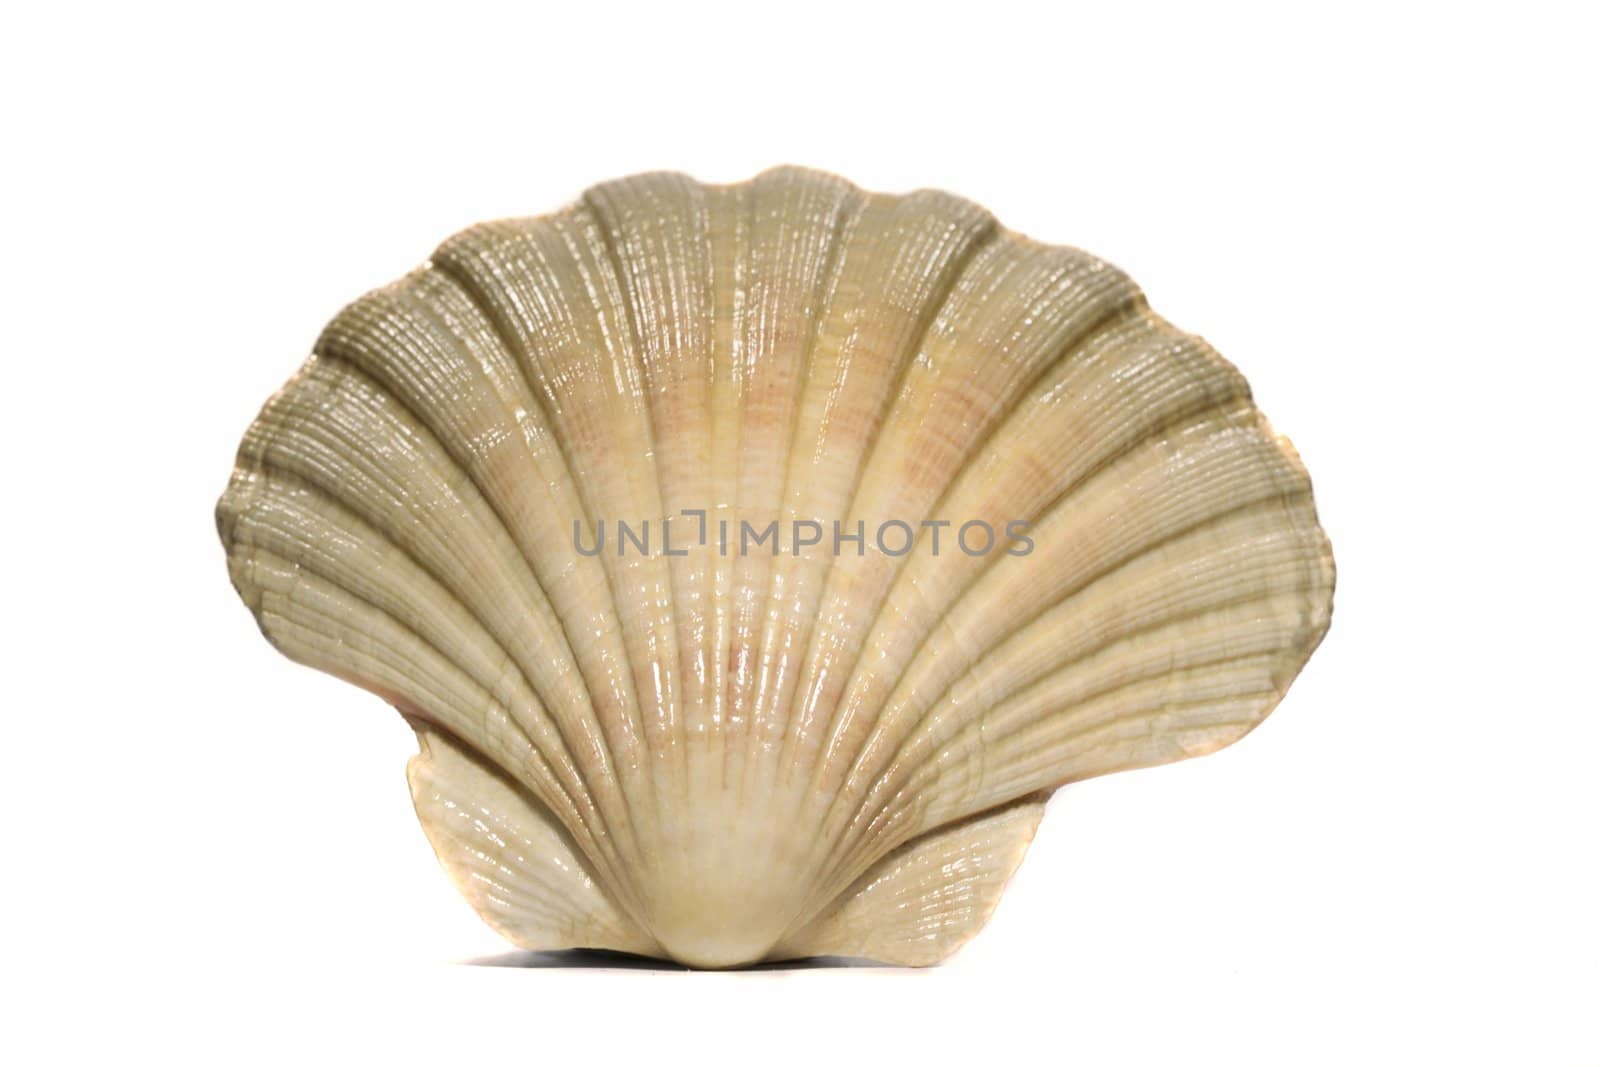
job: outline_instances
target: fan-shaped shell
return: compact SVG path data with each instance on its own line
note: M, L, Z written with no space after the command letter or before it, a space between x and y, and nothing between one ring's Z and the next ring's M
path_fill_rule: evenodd
M785 168L724 188L658 173L597 186L561 213L478 225L448 240L421 269L347 307L324 331L309 362L250 426L217 514L233 580L271 641L288 655L377 692L405 713L422 740L410 774L419 816L444 865L487 922L526 947L600 946L715 966L828 952L923 964L944 957L982 925L1031 837L1048 790L1076 779L1208 753L1244 735L1276 704L1328 625L1334 571L1303 468L1254 407L1244 379L1204 343L1156 318L1126 275L1085 253L1022 239L972 203L938 192L872 195L825 174Z

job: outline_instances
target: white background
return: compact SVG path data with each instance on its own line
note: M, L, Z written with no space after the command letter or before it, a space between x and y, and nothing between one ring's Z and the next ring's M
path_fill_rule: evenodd
M290 1055L389 1062L639 1062L681 1056L716 1063L1600 1063L1600 688L1596 682L1597 137L1596 27L1573 5L1217 9L976 3L889 8L799 0L775 5L372 6L14 7L0 30L3 130L3 718L5 1059L229 1060ZM864 968L705 974L567 966L510 952L451 890L414 823L403 775L411 734L380 701L272 653L230 587L210 516L243 429L343 302L414 267L442 237L478 219L553 210L591 182L658 167L731 182L783 161L835 170L871 189L942 187L973 198L1035 238L1085 247L1129 270L1166 317L1209 338L1251 378L1261 405L1307 461L1340 568L1332 632L1277 713L1238 747L1202 760L1064 789L990 927L945 967L917 972Z

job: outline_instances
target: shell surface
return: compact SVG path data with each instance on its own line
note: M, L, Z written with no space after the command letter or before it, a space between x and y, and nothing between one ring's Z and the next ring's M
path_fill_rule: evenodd
M603 947L712 967L830 953L925 965L946 956L982 926L1031 839L1049 790L1077 779L1204 754L1237 740L1271 711L1327 629L1334 571L1303 467L1255 408L1243 377L1204 343L1155 317L1126 275L1085 253L1025 240L970 202L938 192L873 195L831 176L788 167L720 188L661 173L600 185L558 214L478 225L446 241L422 268L344 309L247 433L217 515L233 582L271 641L288 656L381 694L420 736L409 774L418 815L445 869L488 923L524 948Z

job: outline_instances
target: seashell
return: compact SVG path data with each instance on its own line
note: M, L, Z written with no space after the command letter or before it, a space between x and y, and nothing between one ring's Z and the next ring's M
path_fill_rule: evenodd
M249 427L217 515L232 580L270 641L290 657L374 691L402 712L420 739L408 773L418 816L445 870L489 925L524 948L600 947L713 967L832 953L921 966L945 957L982 927L1031 839L1050 791L1070 781L1210 753L1248 733L1277 703L1329 625L1334 569L1303 466L1256 409L1244 378L1202 341L1157 318L1127 276L1088 254L1019 237L972 203L940 192L873 195L829 175L787 167L720 188L660 173L599 185L553 216L480 224L446 241L420 270L349 305L325 328L309 360Z

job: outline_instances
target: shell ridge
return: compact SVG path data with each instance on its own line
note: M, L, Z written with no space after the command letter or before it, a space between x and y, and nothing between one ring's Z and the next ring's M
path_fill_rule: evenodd
M441 455L447 458L460 476L460 486L470 489L485 512L499 525L507 543L515 552L535 593L547 607L561 634L566 658L576 670L579 662L564 625L564 620L545 595L536 564L525 550L502 506L499 494L485 484L474 469L475 464L465 460L451 444L432 415L413 404L404 391L379 378L365 362L344 351L340 343L319 341L316 353L323 361L343 367L346 373L362 380L371 388L382 392L424 432ZM547 707L561 705L565 701L543 690L524 669L522 673L532 689ZM570 741L557 716L551 716L568 758L573 756ZM422 566L425 573L456 592L453 580L441 574L433 566ZM497 629L469 606L474 618L490 632ZM325 494L330 502L337 503L332 494Z
M797 364L797 375L782 468L783 478L776 498L780 512L789 496L794 460L804 413L803 399L809 390L820 325L828 318L841 281L846 248L856 236L861 221L871 203L870 197L852 185L851 195L834 217L834 226L828 245L825 262L817 274L813 297L815 312L809 318L806 341ZM760 681L755 679L748 709L749 720L741 748L739 805L742 810L750 804L750 782L760 738ZM770 604L774 598L775 583L780 580L776 571L768 569L761 603ZM751 656L758 662L766 642L766 626L762 623Z
M1203 424L1221 414L1244 411L1250 403L1247 395L1230 392L1219 396L1208 392L1175 408L1168 416L1145 428L1143 434L1133 435L1124 444L1100 457L1038 509L1032 526L1036 530L1085 487L1092 484L1119 460L1137 453L1143 447L1186 426ZM949 597L935 619L929 621L901 675L902 679L913 676L918 658L925 656L929 638L967 602L967 598L1006 557L993 553L975 564L963 577L960 588ZM911 723L895 725L901 739L894 751L898 754L906 739L912 736L936 701L949 693L947 684ZM1142 549L1136 549L1111 573L1149 551L1157 551L1188 530L1177 530ZM1040 605L1005 633L1008 637L1062 601L1066 597ZM991 653L1002 638L995 640L970 656L975 664ZM895 767L892 759L884 762L868 792L878 788L877 778ZM836 809L841 797L854 791L841 788L828 810ZM870 736L858 755L857 761L871 751ZM1235 372L1223 379L1231 386L1241 381ZM1209 524L1211 518L1196 519L1194 529ZM866 831L862 827L845 835L850 838ZM832 847L844 848L844 837ZM853 777L859 767L853 764L850 772ZM880 725L875 725L874 734L881 734ZM1020 403L1014 411L1021 411L1026 405ZM1231 514L1243 505L1228 509ZM1136 314L1144 311L1142 303Z
M1223 656L1168 675L1127 680L1088 695L1080 706L1074 705L1077 716L1036 719L983 741L988 746L1039 735L1052 739L1054 744L1038 746L1050 752L1097 734L1114 734L1117 741L1126 740L1118 732L1130 723L1161 724L1170 728L1158 737L1168 746L1158 752L1139 750L1131 757L1119 749L1102 765L1092 765L1063 784L1126 769L1140 768L1201 754L1183 745L1181 738L1191 732L1222 731L1230 735L1224 742L1205 744L1204 753L1233 742L1261 723L1270 712L1272 699L1279 691L1275 685L1232 691L1225 701L1212 696L1159 700L1152 706L1138 705L1092 719L1082 709L1095 707L1095 703L1125 700L1130 692L1171 689L1173 679L1184 681L1208 677L1210 667L1237 662L1237 657ZM1184 711L1216 710L1220 707L1231 713L1248 708L1240 717L1206 718L1191 728L1172 729L1169 721ZM1278 654L1271 651L1246 660L1241 672L1252 673L1249 668L1276 661ZM1007 794L1019 789L1018 781L1031 781L1036 771L1025 767L1023 773L1000 787Z
M624 348L632 363L640 393L644 396L644 416L640 421L647 445L643 459L648 465L661 515L666 514L655 412L654 390L650 388L650 372L646 365L644 344L638 327L636 299L604 209L596 200L606 192L604 186L586 189L579 201L593 222L592 230L603 254L602 263L612 277L615 300L625 327ZM664 626L658 616L649 627L652 634L658 634L670 646L648 656L658 667L668 689L663 700L658 693L658 714L664 711L668 716L667 732L681 730L680 694L676 676L679 659L677 644L675 596L668 596ZM663 779L652 762L649 777L654 795L655 839L658 843L666 840L665 812L671 809L662 799ZM631 180L641 185L660 178L671 180L683 176L658 172ZM650 730L644 726L644 697L636 694L644 737ZM614 605L620 617L621 607L613 583L611 589ZM684 758L684 744L673 744L676 758ZM668 589L676 588L670 566L667 575Z
M705 459L720 441L723 388L716 355L732 325L717 321L724 287L731 299L730 254L738 254L744 186L709 187L671 173L599 186L589 194L624 287L634 339L642 359L654 444L653 468L664 513L677 518L687 506L706 507L721 498L723 469ZM708 746L692 740L690 734L714 736L707 722L723 694L722 607L717 602L718 561L702 545L666 562L674 596L669 606L669 630L683 640L657 656L674 656L681 674L677 692L677 809L693 810L700 769L713 758ZM680 872L692 873L716 842L690 820L678 837ZM707 647L713 668L706 671Z
M588 495L582 492L573 459L559 430L560 422L546 404L542 392L535 388L530 369L533 360L493 303L480 292L476 280L462 270L449 257L436 254L431 261L434 268L451 280L477 308L509 356L531 401L539 407L562 465L575 490L572 498L585 523L594 523ZM603 823L614 838L629 841L633 854L638 855L638 835L627 803L620 804L622 823L612 827L602 814ZM610 733L598 719L598 709L592 709L596 729L595 733L608 766L618 769L617 776L620 782L622 764L612 743ZM603 566L598 569L606 584L611 616L621 628L610 569ZM631 671L623 671L619 677L628 687L627 699L636 702ZM571 648L572 640L565 611L554 611ZM631 883L620 870L617 877ZM593 783L585 783L593 795Z
M894 781L886 776L893 771L899 771L900 785L873 814L873 824L863 831L867 837L903 812L904 804L938 772L927 761L906 767L902 758L914 744L925 749L938 748L932 755L958 750L960 737L981 733L983 750L991 749L1019 732L1041 726L1043 715L1028 719L1010 728L996 728L989 720L1000 719L1011 705L1026 698L1029 693L1047 690L1052 682L1074 671L1087 661L1150 632L1172 628L1234 608L1280 599L1291 594L1281 590L1263 594L1254 592L1229 601L1204 602L1194 608L1171 615L1158 616L1132 629L1116 632L1078 652L1073 658L1056 663L1020 687L999 694L989 701L984 715L955 725L954 731L941 741L928 741L922 731L931 713L936 712L963 681L970 681L1003 641L993 643L975 663L927 701L926 710L895 752L884 774L874 781L874 792ZM1112 577L1126 565L1149 555L1141 552L1037 612L1030 621L1012 632L1006 640L1016 636L1044 615L1059 610L1085 593L1089 587ZM1084 691L1063 714L1068 715L1080 705L1118 690L1159 682L1164 675L1140 675L1104 689ZM1277 500L1263 497L1218 516L1216 521L1277 505ZM1294 633L1281 638L1269 652L1255 654L1273 661L1282 656L1282 646L1295 646L1300 636ZM1185 664L1184 670L1234 661L1235 653ZM1171 537L1172 542L1213 524L1209 519ZM1070 774L1052 787L1080 780L1078 775ZM1314 592L1314 586L1306 585L1304 593ZM1134 717L1152 714L1140 711ZM1270 706L1261 713L1263 719Z
M1131 282L1123 299L1107 302L1095 316L1061 344L1055 355L1042 359L1016 387L1007 410L989 422L965 449L963 463L983 454L1012 421L1051 370L1081 348L1084 339L1101 331L1106 325L1136 313L1144 297ZM831 763L843 714L850 705L849 699L862 663L861 654L869 645L887 607L893 600L893 592L906 578L909 553L897 562L871 619L863 631L864 639L850 665L851 672L826 729L826 740L813 762L808 788L815 789ZM958 487L959 474L945 482L925 510L925 515L938 515ZM842 794L837 791L822 818L828 819ZM955 608L954 604L929 624L930 635L942 618ZM912 551L926 539L925 530L917 533Z
M708 251L704 284L711 318L706 341L709 354L706 389L709 418L709 499L697 503L705 509L706 539L711 542L710 526L727 518L718 511L725 506L731 516L740 514L743 459L745 376L743 367L750 264L753 251L754 182L716 187L708 197ZM701 714L705 748L701 758L700 788L707 806L719 804L728 792L728 735L733 681L732 657L737 613L732 601L735 572L732 560L706 550L710 555L707 578L710 606L710 635L703 646L708 650L709 677L704 686L706 705ZM728 813L723 810L709 833L725 835Z
M993 217L984 212L984 229L963 247L946 267L938 291L924 303L913 333L904 346L903 355L884 392L885 399L869 440L856 457L851 485L842 514L847 517L856 514L863 480L893 413L905 399L905 383L926 343L927 337L961 279L981 253L1000 239L1005 233ZM804 772L808 790L814 787L819 770L815 759L808 761L808 766L798 767L789 764L793 748L809 725L802 716L797 716L794 730L786 730L778 758L791 778ZM798 699L806 667L817 653L821 632L814 618L806 634L806 642L799 661L802 674L797 681L797 704L806 702ZM824 553L824 563L816 578L819 588L819 599L825 595L836 556ZM816 724L826 731L838 710L836 706L829 710L830 720ZM881 615L875 613L864 629L870 634Z
M724 196L732 202L723 208L732 229L717 242L714 229L708 286L713 295L716 326L711 339L713 356L708 394L711 398L713 457L724 457L727 470L713 469L714 500L706 502L709 509L725 498L731 515L740 515L744 452L738 445L743 436L746 383L743 371L746 291L752 244L754 201L752 183L728 186ZM717 768L716 788L725 794L728 784L728 731L732 705L733 672L730 655L737 618L732 601L735 573L731 560L717 556L712 571L715 638L712 661L714 683L707 763ZM730 397L727 426L720 421L724 398ZM725 437L732 439L732 447L721 448ZM725 316L721 314L724 294L728 303Z
M871 453L937 312L970 258L995 234L998 225L990 214L968 200L946 194L922 192L899 196L869 194L863 198L863 220L872 210L878 214L852 264L860 289L852 294L862 305L844 312L830 361L833 377L816 418L816 429L823 434L812 449L813 465L824 449L838 457L839 485L827 487L840 494L840 504L847 504L857 491L867 455ZM768 622L760 642L770 657L775 641L794 640L801 654L790 665L788 677L766 692L759 706L767 717L790 716L777 746L770 746L760 770L774 781L793 782L793 773L778 770L795 730L805 730L798 687L808 648L816 633L816 610L833 560L824 554L818 564L786 558L770 574L767 601L794 604L794 591L785 600L777 595L780 587L793 584L808 599L808 609L785 628ZM831 441L830 428L840 413L835 406L861 402L870 423L863 441ZM876 363L887 365L884 352L868 348L868 338L894 346L887 354L896 358L874 396L856 396L846 384L859 366L868 374ZM816 503L814 486L794 482L795 463L786 468L781 508L794 517L818 518L805 509ZM879 315L900 313L910 320L887 337L871 337L887 327L881 318L852 318L852 311L879 306ZM808 381L801 398L809 393L819 353L814 343L808 351ZM906 275L931 276L930 288L923 292L905 284ZM836 290L818 317L819 325L833 322ZM842 443L850 446L848 453L839 453Z
M342 351L338 345L319 340L315 354L325 363L338 365L350 376L358 378L387 396L454 465L461 476L463 487L470 487L488 514L498 521L509 543L528 572L526 576L542 599L544 594L535 563L528 556L493 494L438 432L433 419L417 409L404 395L373 375L371 371ZM520 673L534 694L541 690L520 658L512 655L503 639L494 632L498 630L462 599L454 580L406 549L401 549L411 561L448 591L491 636L517 666ZM593 786L572 748L572 740L563 726L561 716L547 712L556 741L564 755L561 764L571 766L586 792L593 797ZM566 631L564 615L552 606L550 613L567 642L566 650L575 670L581 668ZM599 805L590 806L599 823L599 838L604 839L611 831ZM330 503L338 503L332 493L322 492ZM552 706L547 696L539 698L546 709ZM592 704L588 709L589 717L593 718Z
M901 761L908 747L918 739L918 732L962 680L970 677L999 647L1047 614L1060 610L1090 589L1121 574L1128 567L1201 530L1252 511L1276 508L1282 501L1266 487L1259 495L1216 514L1203 516L1147 545L1138 546L1110 565L1082 579L1059 598L1042 604L1022 621L988 643L967 668L944 684L942 689L922 702L923 707L869 788L869 795L881 792L900 779L898 787L872 815L870 824L853 830L848 837L871 841L874 831L895 815L889 808L904 795L914 792L913 785L928 785L924 779L912 780L925 763L906 767ZM980 715L960 726L958 732L984 729L983 725L1003 704L988 704ZM1072 660L1053 665L1040 681L1069 670L1080 661ZM1165 616L1152 622L1150 630L1173 624L1179 619ZM1006 734L996 735L991 727L985 734L985 745L991 747ZM1302 588L1308 598L1314 598L1318 588L1315 582L1305 582ZM1192 614L1196 617L1213 612L1219 605L1210 604ZM1290 634L1281 644L1291 648L1299 638ZM1242 599L1247 604L1271 598L1254 595ZM849 866L860 864L860 854L851 852ZM1052 788L1078 779L1072 777L1048 784ZM1135 631L1107 644L1115 644L1139 632ZM1295 497L1309 497L1309 490L1300 490ZM1023 787L1022 792L1047 785ZM1271 704L1261 714L1270 713ZM871 805L863 804L862 812Z
M516 670L530 694L537 700L537 690L517 656L513 655L494 629L463 596L454 579L439 572L435 566L412 549L384 532L382 523L372 522L377 516L365 517L348 509L333 491L310 480L300 472L279 462L268 451L269 438L251 443L262 450L249 458L250 462L261 474L265 483L299 487L302 491L321 500L334 520L343 515L365 527L370 536L381 540L436 585L439 590L484 632ZM352 600L366 605L392 619L395 625L412 633L450 663L456 661L425 635L366 596L312 567L306 569ZM323 366L338 365L341 374L366 382L369 387L383 392L398 404L399 399L359 367L340 357L319 353L317 358ZM538 751L541 761L551 758L527 731L527 724L518 721L507 707L508 716L533 750ZM239 508L237 521L247 521L248 510L254 507L265 490L257 486L251 499ZM587 788L581 769L563 743L562 750L568 754L568 761L559 761ZM620 868L616 857L607 859L604 848L594 859L608 868ZM559 726L538 701L541 711L559 740ZM579 815L583 837L590 837L594 832ZM432 432L425 423L418 421L415 430L431 436ZM486 694L492 693L493 687L475 678ZM597 818L604 824L604 814L591 805ZM300 567L307 564L285 559L285 563ZM400 405L414 422L418 417ZM507 766L506 773L516 775L516 769ZM552 811L560 809L551 802Z
M803 383L798 390L781 492L776 501L780 517L813 519L834 512L855 492L864 462L925 332L965 262L995 226L994 219L971 202L938 194L904 197L864 194L847 240L840 245L830 290L808 338ZM817 603L829 558L800 560L797 555L779 557L768 573L758 659L762 666L744 773L744 790L760 789L766 808L778 825L792 824L803 800L781 758L799 714L797 691L805 648L815 630ZM772 834L766 836L764 865L788 870L807 884L816 874L807 867L794 868L793 845ZM781 908L798 910L804 891L798 884ZM780 931L794 916L781 915Z
M542 712L542 703L512 654L451 585L434 574L426 563L383 531L342 506L331 494L298 474L267 461L260 468L266 486L238 516L236 531L238 543L248 548L250 561L272 560L283 564L285 571L312 576L343 598L380 613L444 658L445 652L436 633L426 632L401 614L393 593L385 597L381 581L373 579L359 586L339 574L341 559L303 553L292 559L282 550L291 547L294 535L253 513L259 504L270 502L275 510L305 511L296 501L312 497L322 508L316 517L330 528L363 544L381 543L385 555L403 559L446 600L448 605L494 647L502 664L516 676L510 681L531 706ZM478 671L451 658L461 672L492 697L498 687ZM545 757L526 724L514 716L510 719L541 758ZM548 715L541 715L542 729L554 730ZM510 711L505 702L495 697L493 702Z
M419 426L427 431L440 453L450 459L488 513L496 520L506 535L507 543L515 549L535 590L559 627L566 659L576 668L579 661L562 615L548 599L539 576L539 569L516 534L516 525L505 511L501 496L480 478L475 464L450 442L457 435L440 431L454 428L439 425L436 417L413 403L404 390L383 379L355 353L344 351L344 343L325 336L314 350L321 359L343 365L353 374L365 379L374 389L381 390ZM434 326L447 334L451 333L449 326L421 300L405 311L423 316ZM474 367L473 377L491 396L495 390L487 377ZM442 272L436 272L448 285L461 292L459 282ZM547 695L540 698L547 704L561 704L561 700L551 701ZM508 350L506 363L513 366L516 362ZM536 692L541 689L529 679ZM472 367L475 361L467 359L466 363ZM568 742L563 731L563 743Z
M1081 725L1059 736L1063 742L1132 721L1171 718L1173 710L1215 707L1219 702L1215 695L1163 701L1155 711L1136 706L1106 719L1092 718L1084 709L1138 689L1184 690L1172 684L1172 678L1189 679L1214 675L1217 667L1235 666L1241 674L1256 675L1281 661L1283 641L1263 650L1244 653L1217 650L1186 660L1169 671L1110 680L1101 685L1084 689L1066 712L1053 718L1062 722L1083 718ZM949 743L955 749L962 736L982 732L982 746L992 749L1053 724L1051 716L1019 717L1000 728L989 728L978 722L967 722ZM1284 671L1268 671L1263 687L1231 690L1224 705L1255 704L1260 699L1282 693L1288 683L1279 684ZM1082 666L1080 662L1044 677L995 706L1001 713L1051 690L1052 684L1072 668ZM1208 729L1258 724L1270 713L1271 703L1241 719L1207 719L1196 728ZM1201 611L1148 628L1152 633L1218 614L1215 609ZM1104 767L1083 775L1075 766L1060 784L1064 785L1108 772ZM1123 643L1120 639L1097 650L1103 654ZM974 781L973 788L981 792L982 778ZM1239 602L1243 607L1259 602L1253 599ZM1168 737L1188 732L1181 727Z
M798 390L779 506L784 514L816 518L813 485L795 478L805 473L805 454L797 455L795 446L801 427L823 432L811 451L813 464L825 446L838 457L837 480L828 490L849 506L860 488L862 474L938 313L967 266L1000 232L994 217L971 202L939 193L905 196L863 195L851 234L866 240L841 244L832 285L807 341L804 381ZM784 762L796 732L805 729L798 687L810 645L816 636L816 610L833 560L825 555L805 564L784 557L768 574L766 603L792 605L797 595L805 597L808 610L784 609L785 617L775 624L769 609L761 635L762 660L787 659L776 650L793 640L797 653L785 673L762 689L756 706L759 715L746 745L760 758L747 760L744 777L746 791L754 779L774 788L779 820L792 822L805 796L791 787L798 777ZM868 421L859 440L832 441L828 431L835 403L858 404ZM857 364L871 371L875 362L882 366L883 378L868 392L833 390ZM847 272L861 288L847 294L863 308L882 307L870 320L852 318L855 307L838 304ZM819 341L825 324L835 331L829 363L832 379L818 379ZM819 380L827 392L810 411L804 401ZM768 720L782 727L773 744L764 741ZM801 867L802 878L819 877L812 867ZM893 346L887 350L870 347L876 342ZM769 837L769 852L782 843Z
M997 648L1047 614L1064 606L1087 588L1116 575L1128 566L1149 555L1156 553L1197 530L1229 518L1262 503L1262 497L1237 504L1222 512L1198 518L1191 525L1173 529L1156 540L1135 546L1100 570L1086 575L1056 598L1031 602L1025 614L1007 615L1012 622L1008 629L997 630L991 640L971 657L972 663L954 679L959 679L982 664ZM964 606L969 595L981 587L997 561L986 561L950 600L947 606L928 627L928 635L916 646L916 652L904 673L909 676L927 646L927 637L936 632L940 623ZM1223 408L1209 409L1177 418L1135 444L1144 444L1178 427L1203 424ZM1053 514L1073 496L1075 488L1090 484L1102 469L1098 466L1079 482L1059 495L1040 512L1041 519ZM929 702L934 703L948 695L953 683L932 695ZM907 737L922 723L920 718L907 724ZM1134 451L1130 449L1117 454L1118 459Z
M596 256L592 272L583 265L583 255L573 248L585 294L601 330L604 357L608 362L617 394L645 397L644 412L631 411L643 433L652 475L646 480L660 492L653 428L649 417L650 393L624 272L604 220L593 204L594 188L581 195L577 208L581 223L577 232L565 234L570 246L585 242ZM665 711L670 717L676 695L676 633L656 615L635 617L635 627L644 633L631 634L617 589L623 575L613 569L612 557L603 555L613 613L622 627L624 653L632 675L644 661L659 669L655 705L657 718ZM651 821L657 843L664 838L662 783L649 752L652 731L648 721L644 693L635 680L629 712L635 734L642 746L640 792L650 794L649 812L639 812L636 822ZM657 657L635 646L638 639L646 642L658 636L671 643L671 656ZM608 326L607 304L612 314L621 313L621 327ZM630 480L626 490L631 501L639 486ZM642 518L662 508L636 509ZM657 583L661 580L656 568L650 567ZM663 681L667 699L660 699Z
M1060 375L1073 354L1087 350L1096 339L1105 337L1147 311L1144 294L1130 282L1126 297L1113 303L1052 360L1044 360L1026 388L1017 390L1016 399L1002 416L994 420L984 448L970 451L968 467L944 487L934 508L945 504L968 488L965 479L973 468L971 462L1027 416L1033 400L1053 388L1052 377ZM960 610L967 593L1006 558L1000 553L990 553L964 571L961 584L928 619L902 673L906 673L944 621ZM1143 442L1143 436L1110 453L1038 507L1032 515L1033 528L1105 465ZM888 606L894 602L894 593L912 572L902 563L879 602L871 624L864 630L863 651L872 646ZM871 750L873 740L882 733L885 702L877 707L878 716L859 749L853 752L850 775ZM824 818L841 818L840 804L860 804L865 796L843 787L835 792L826 806ZM839 701L841 711L852 703L862 661L858 652L850 680ZM816 846L829 848L827 864L838 860L837 849L844 847L842 838L828 843L821 834ZM1165 421L1149 429L1150 436L1161 433L1169 424ZM827 760L819 763L812 781L827 771ZM828 758L843 758L842 751L829 751ZM852 824L864 813L858 812L849 820ZM830 733L840 724L830 723Z
M1031 528L1037 529L1055 515L1084 487L1092 484L1106 470L1120 460L1152 442L1185 427L1204 424L1219 414L1242 409L1242 398L1231 395L1211 396L1207 395L1190 404L1176 408L1167 416L1150 425L1141 436L1131 436L1122 447L1106 452L1038 505L1033 512ZM930 635L960 607L971 590L982 583L992 568L1003 561L1003 557L991 554L965 572L961 585L951 593L944 608L930 620L916 648L917 654L922 652ZM996 436L1008 429L1011 419L1027 412L1026 399L1037 398L1040 383L1036 383L1035 392L1014 407L1005 420L1008 425L997 428ZM1123 316L1112 316L1105 321L1107 330L1126 320ZM967 487L952 485L952 493Z
M618 282L601 248L595 248L600 224L582 199L565 213L538 220L547 224L569 260L577 285L564 278L552 279L552 295L561 297L561 309L574 319L582 311L591 317L599 335L599 354L605 358L603 369L609 369L612 392L607 399L613 403L616 395L636 392L639 383L636 353L629 351L619 358L617 328L610 318L622 304ZM613 557L601 553L601 573L611 617L616 623L620 660L625 669L617 676L626 687L625 698L618 707L618 724L631 748L639 748L638 761L630 765L613 747L610 731L603 731L608 751L619 770L617 781L625 797L621 812L633 842L639 842L640 822L649 817L660 827L655 782L639 780L649 763L647 754L649 734L636 673L634 650L629 637L630 627L648 624L623 612L617 589L621 576L614 569ZM534 371L549 390L551 383L561 381L560 369L547 364L544 356L519 341L518 350L527 360L530 383ZM597 504L585 479L577 477L579 466L573 463L574 484L579 493L585 518L594 516ZM571 430L563 413L553 424L558 436ZM641 811L637 819L632 808L648 793L649 811Z
M796 168L778 168L750 184L745 211L747 255L736 260L742 270L741 322L734 335L740 347L740 445L751 444L750 435L761 429L745 422L743 401L767 385L768 374L792 374L782 454L772 456L780 470L773 507L781 509L802 417L802 400L812 367L820 325L840 285L845 253L869 204L864 192L845 180ZM758 642L761 632L760 606L770 600L772 569L758 556L737 558L729 567L730 587L742 600L729 632L739 647L730 649L727 698L729 736L723 746L723 782L731 785L737 760L737 807L748 808L751 753L758 739L752 719L756 699ZM805 204L816 198L826 209L815 216L823 225L774 227L771 221L794 201ZM802 337L794 352L786 353L777 329L786 305L790 314L798 314ZM747 498L745 450L738 450L735 518L756 504ZM783 285L784 271L809 271L803 300L800 287Z
M956 677L952 683L931 699L933 703L948 703L954 699L953 691L965 684L968 688L981 687L996 708L1020 698L1099 655L1158 630L1176 628L1203 617L1218 616L1243 607L1281 599L1293 591L1269 586L1263 590L1251 590L1240 596L1218 600L1206 598L1211 589L1205 589L1176 611L1150 618L1131 628L1105 624L1097 628L1096 637L1057 664L1036 667L1032 673L1019 673L1016 683L1005 690L983 685L978 671L992 672L996 654L1022 637L1047 614L1059 614L1080 596L1089 591L1087 587L1078 589L1051 605L1025 625L991 647L989 654ZM1262 502L1240 508L1234 515L1262 509ZM1148 558L1146 554L1130 561L1130 565ZM1102 582L1116 575L1107 575L1094 581Z
M704 471L697 472L698 484L674 485L674 500L664 502L670 509L687 501L705 508L709 524L711 509L720 494L714 457L721 433L717 400L719 279L718 271L719 225L723 220L727 192L695 185L695 230L687 239L703 247L697 271L686 271L687 301L693 301L691 313L697 328L692 335L691 356L685 360L684 376L694 382L704 406L705 424L686 446L704 448ZM718 563L702 549L694 548L675 566L683 571L682 584L692 601L704 601L690 613L684 624L698 628L698 640L680 642L680 666L685 678L684 714L681 729L685 776L681 791L685 811L700 807L705 767L709 764L709 738L722 688L716 665L721 656L717 587Z
M264 631L273 644L298 661L310 663L383 697L402 709L412 708L429 727L451 735L459 734L461 725L474 727L491 741L496 734L485 714L475 721L467 706L451 699L445 691L434 691L428 704L454 710L446 717L437 712L421 713L420 706L385 682L385 674L419 694L429 694L429 687L410 677L403 677L397 666L381 669L383 662L374 652L359 650L344 652L338 660L306 637L342 643L340 618L306 600L296 606L312 620L322 620L332 625L319 628L272 609L270 599L284 594L265 591ZM367 615L369 623L379 621L437 659L440 674L454 674L480 695L472 704L485 713L496 706L505 711L483 679L460 667L422 631L382 607L315 572L308 576L296 562L268 549L251 546L247 562L252 566L277 564L283 574L293 574L296 587L338 599L341 608L356 608ZM536 769L544 769L549 781L537 776L524 788L535 789L548 788L557 780L534 743L514 720L507 717ZM511 777L521 780L521 774L501 761L512 754L503 750L498 758L481 745L473 745ZM274 622L302 639L302 644L291 643L270 626ZM398 654L405 650L371 636L376 643Z

